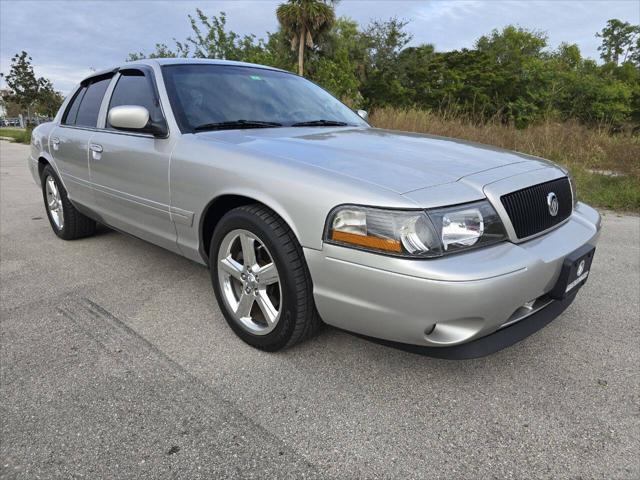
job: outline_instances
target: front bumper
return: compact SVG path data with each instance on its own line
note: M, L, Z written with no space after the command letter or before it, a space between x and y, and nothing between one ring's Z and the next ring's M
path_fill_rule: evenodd
M478 358L493 353L516 343L541 329L556 318L571 305L576 296L576 291L562 300L551 302L543 308L526 317L526 321L520 321L501 328L490 334L465 343L446 347L432 347L398 343L369 337L370 340L378 343L407 351L432 357L457 360Z
M321 250L304 249L314 285L314 298L321 317L328 324L363 335L391 341L428 347L450 347L473 341L531 318L544 310L558 312L562 311L546 296L555 286L566 255L586 244L596 246L600 229L600 216L593 208L579 202L574 212L567 222L545 235L520 244L506 242L490 247L437 259L411 260L378 255L328 244Z

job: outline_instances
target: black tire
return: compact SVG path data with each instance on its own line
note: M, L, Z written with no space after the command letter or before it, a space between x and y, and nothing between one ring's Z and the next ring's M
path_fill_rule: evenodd
M301 247L291 229L275 212L260 204L252 204L232 209L218 223L213 234L209 252L209 260L212 284L220 308L230 327L243 341L256 348L267 351L275 351L290 347L314 335L322 324L314 303L311 277ZM246 230L257 236L264 244L269 251L278 270L282 291L280 319L274 329L265 335L252 334L239 325L223 298L218 278L218 253L221 243L227 234L236 229Z
M93 235L96 230L96 222L78 211L69 200L65 189L55 171L50 165L46 165L41 174L41 182L43 198L48 218L52 229L57 236L65 240L72 240L82 238ZM60 229L56 224L47 203L47 197L46 184L48 178L52 178L59 192L64 220Z

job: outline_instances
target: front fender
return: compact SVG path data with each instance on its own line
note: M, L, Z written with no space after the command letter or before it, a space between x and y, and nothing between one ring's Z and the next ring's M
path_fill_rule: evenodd
M204 214L210 205L220 198L229 195L246 197L267 206L281 217L291 229L299 243L301 243L301 238L298 227L295 221L281 202L274 196L254 188L238 186L240 187L227 187L216 193L216 196L199 212L198 225L202 226L202 221Z
M392 191L358 181L315 166L263 152L250 151L241 146L219 141L203 141L192 135L184 135L172 154L170 172L171 208L188 221L176 221L178 244L184 255L203 264L201 252L199 222L211 201L223 195L239 195L253 199L266 205L282 217L292 230L302 247L315 249L322 248L324 227L327 216L336 205L347 203L355 203L384 206L395 208L415 208L416 203Z

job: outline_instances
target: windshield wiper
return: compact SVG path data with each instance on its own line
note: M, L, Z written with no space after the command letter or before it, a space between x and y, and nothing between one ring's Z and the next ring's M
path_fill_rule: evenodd
M201 124L193 128L194 131L216 130L233 129L267 128L272 127L279 127L283 126L281 123L264 121L239 119L241 120L218 122Z
M315 126L345 126L350 125L346 122L333 120L318 119L318 120L307 121L294 123L290 126L294 127Z

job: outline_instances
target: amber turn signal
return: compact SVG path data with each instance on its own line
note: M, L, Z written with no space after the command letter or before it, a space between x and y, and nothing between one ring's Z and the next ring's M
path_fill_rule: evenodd
M362 235L351 233L333 230L331 235L332 240L345 243L380 250L401 253L402 249L400 242L396 240L382 238L366 235Z

